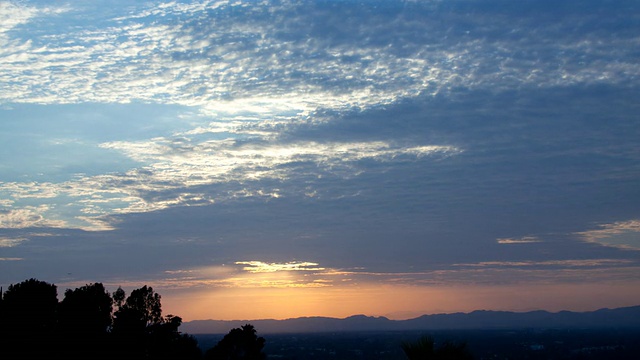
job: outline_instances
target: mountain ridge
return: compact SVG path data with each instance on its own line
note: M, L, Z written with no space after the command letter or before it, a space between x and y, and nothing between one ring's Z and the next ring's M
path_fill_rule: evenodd
M640 305L610 309L606 308L585 312L577 312L567 311L551 312L543 310L520 312L486 310L477 310L467 313L460 312L425 315L405 320L393 320L382 316L378 317L359 314L343 318L337 318L317 316L292 318L280 320L270 319L246 320L194 320L183 323L180 330L192 334L223 334L234 328L250 323L261 333L302 333L325 332L387 331L436 330L489 329L557 328L640 328Z

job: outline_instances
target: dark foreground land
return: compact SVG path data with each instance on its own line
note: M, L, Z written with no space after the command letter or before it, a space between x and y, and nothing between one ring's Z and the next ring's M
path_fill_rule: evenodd
M533 330L466 330L420 331L365 332L286 334L262 334L267 341L264 350L269 359L298 360L331 359L406 359L401 347L401 343L415 341L425 335L433 337L437 344L446 341L465 342L475 359L512 359L535 360L539 359L584 360L607 359L635 360L640 359L640 329L600 329L596 330L582 329L537 329ZM217 343L224 335L214 335L201 334L195 335L202 349L209 348Z

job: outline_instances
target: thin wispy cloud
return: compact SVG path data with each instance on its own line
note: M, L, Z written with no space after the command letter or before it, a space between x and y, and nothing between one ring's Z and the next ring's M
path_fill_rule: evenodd
M46 202L38 207L29 207L19 210L13 210L4 215L3 227L14 228L40 226L64 227L65 219L47 220L48 204L71 198L77 199L73 205L59 204L77 212L75 219L67 219L68 227L78 227L86 229L105 230L111 228L104 217L108 215L159 210L172 206L195 205L204 205L227 198L226 194L205 194L189 189L194 186L229 182L240 183L268 178L288 181L301 166L288 167L289 164L307 163L317 169L334 169L339 166L347 177L359 171L352 163L365 159L380 161L389 161L403 155L409 156L405 161L418 157L456 154L462 151L450 146L422 146L406 148L398 148L382 142L360 143L311 143L279 144L259 143L238 144L234 139L216 140L193 143L188 138L176 139L157 139L142 143L115 142L102 144L102 147L121 151L135 160L150 165L121 174L109 174L91 177L83 177L62 183L5 183L0 186L0 190L12 198L13 202L38 201Z
M608 266L617 265L626 265L634 263L632 260L610 259L586 259L584 260L559 260L537 261L504 261L500 262L496 261L492 262L482 262L475 264L455 264L456 266L471 267L522 267L551 266L574 267L590 267L606 265Z
M513 239L515 238L498 238L497 241L498 244L522 244L537 243L543 241L538 238L534 236L524 236L526 237L519 238Z
M428 271L398 272L377 272L359 268L338 269L322 267L320 263L310 262L271 263L260 261L237 261L233 265L190 269L186 270L168 270L164 272L169 276L156 280L156 285L171 288L234 287L249 288L314 288L318 287L337 288L348 286L364 286L368 284L376 284L390 286L446 286L466 284L503 285L523 283L542 284L551 282L572 283L582 283L584 276L592 276L594 280L617 282L630 278L630 272L636 271L640 268L637 261L614 259L588 259L577 260L484 262L473 264L455 264L451 267Z
M640 250L640 220L630 220L626 221L622 221L609 224L602 224L596 229L579 232L576 234L586 241L619 248L631 250Z
M13 247L18 245L23 242L28 240L29 239L20 237L14 238L12 238L0 237L0 248L7 247Z
M258 273L284 271L322 271L326 269L318 266L319 264L311 262L300 262L278 263L268 263L260 261L239 261L235 263L238 265L246 265L243 270L253 273Z

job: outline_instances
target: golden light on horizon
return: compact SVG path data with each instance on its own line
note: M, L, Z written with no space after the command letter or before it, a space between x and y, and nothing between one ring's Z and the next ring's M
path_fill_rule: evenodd
M231 320L282 319L309 316L321 316L342 318L358 314L373 316L383 316L397 320L412 318L425 314L463 312L486 309L513 311L529 311L542 309L550 311L572 310L577 311L589 311L601 308L603 303L610 307L632 306L640 295L640 280L633 287L625 283L599 284L549 284L486 286L423 286L370 284L318 287L284 287L224 288L170 291L163 295L164 312L181 316L186 321L201 319Z
M629 286L629 279L614 281L609 278L599 278L597 269L588 270L591 275L589 283L576 277L576 270L530 270L536 263L462 264L458 268L446 271L405 273L368 272L364 269L333 269L312 261L294 261L280 263L250 260L230 264L184 270L166 271L174 277L152 286L162 293L165 312L180 316L186 321L201 319L234 320L281 319L309 316L346 317L353 315L383 316L398 320L436 313L468 312L476 310L496 310L519 311L544 310L555 311L566 310L583 311L606 307L631 306L640 295L640 286ZM509 275L519 271L527 271L531 277L529 282L515 283L509 281ZM601 259L599 262L571 262L571 266L582 268L610 262ZM624 266L628 264L615 262L614 265ZM495 268L485 269L489 264ZM588 271L580 269L581 275ZM640 285L640 279L633 284Z

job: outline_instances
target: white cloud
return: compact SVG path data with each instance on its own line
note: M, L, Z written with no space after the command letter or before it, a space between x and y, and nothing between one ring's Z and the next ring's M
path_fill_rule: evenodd
M6 32L10 30L18 25L28 22L29 19L35 15L36 11L34 8L19 6L14 3L10 2L0 2L0 33Z
M310 262L298 262L276 263L270 263L259 261L239 261L234 264L241 265L247 265L242 269L251 273L266 273L282 271L323 271L327 269L318 266L318 263Z
M456 41L433 46L426 35L396 39L394 44L374 42L372 37L406 31L439 34L444 30L433 27L430 22L403 22L401 16L387 24L372 23L365 15L352 20L342 18L342 14L322 15L327 18L313 19L314 14L297 13L295 3L274 9L274 5L243 4L249 9L243 17L216 17L217 27L211 24L208 12L223 12L234 5L223 2L210 2L199 4L166 3L140 9L138 13L116 18L111 27L97 28L92 25L65 33L45 35L43 45L26 42L10 54L0 55L0 63L5 65L0 72L0 77L17 85L0 90L0 97L8 101L55 103L86 102L129 102L133 100L200 106L211 110L231 113L240 109L266 114L290 110L302 112L320 108L366 107L387 104L422 93L437 93L456 86L498 88L511 88L527 84L535 86L554 86L581 83L620 82L640 74L640 66L619 56L616 62L609 61L611 47L620 52L638 45L640 37L603 42L595 37L598 33L584 35L580 42L557 35L562 26L531 34L530 48L521 49L523 41L480 39L462 36ZM339 42L329 36L307 35L309 23L328 21L327 27L342 25L354 31ZM18 15L7 26L27 23L38 10L10 7ZM535 55L536 51L563 54L553 66ZM493 19L478 17L473 26L493 28ZM522 50L533 57L520 61L513 60L513 55ZM286 41L281 38L283 27L298 36ZM524 22L511 24L515 29L532 25ZM540 36L554 37L555 42L542 42ZM572 65L575 59L582 59L582 66ZM400 52L395 45L406 48Z
M4 208L8 208L15 203L13 202L15 201L8 199L0 199L0 207Z
M10 211L0 218L0 227L11 228L22 228L34 226L68 227L89 230L110 230L115 227L109 215L156 211L175 206L194 206L211 204L216 201L239 196L278 197L283 195L279 189L246 184L267 179L287 181L299 175L300 164L305 164L317 174L328 172L346 177L357 176L362 170L358 169L357 162L366 159L382 162L391 161L413 161L426 156L451 156L463 151L455 147L435 145L400 147L382 141L364 142L328 142L324 143L309 141L287 144L257 139L246 141L231 139L197 141L191 137L180 136L172 138L159 138L137 142L113 142L101 144L105 148L120 151L134 160L148 165L125 172L93 176L80 176L71 180L59 183L14 182L0 183L0 192L11 199ZM207 193L197 190L197 186L235 182L242 187L227 192ZM73 218L50 220L49 207L56 203L56 210L74 214ZM42 202L40 207L21 207L25 202ZM306 195L313 190L307 187L301 191Z
M210 289L215 287L234 288L313 288L330 286L342 274L334 270L321 267L316 263L309 262L270 263L259 261L240 261L232 265L209 266L185 269L166 270L154 281L144 281L154 287L190 289L197 288L206 288Z
M0 228L11 229L15 229L33 227L52 227L57 228L66 226L64 221L47 218L45 215L49 208L47 205L40 205L38 206L26 206L22 208L10 210L0 211Z

